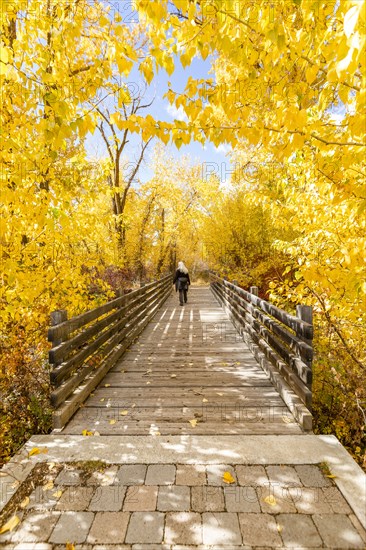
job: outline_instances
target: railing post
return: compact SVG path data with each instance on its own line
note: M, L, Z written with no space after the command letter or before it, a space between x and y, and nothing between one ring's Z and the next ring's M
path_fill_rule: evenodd
M251 286L250 289L250 293L256 296L258 296L258 287L256 286Z
M68 315L67 310L56 310L50 313L50 326L56 326L68 320ZM52 348L53 348L61 344L63 340L62 339L52 340ZM57 363L53 364L53 367L59 366L57 365L61 363Z
M302 305L297 305L296 308L296 316L301 320L312 325L313 325L313 310L312 306ZM298 334L296 335L298 336L307 343L312 346L312 341L311 339L307 339ZM307 364L311 365L311 361L308 361Z

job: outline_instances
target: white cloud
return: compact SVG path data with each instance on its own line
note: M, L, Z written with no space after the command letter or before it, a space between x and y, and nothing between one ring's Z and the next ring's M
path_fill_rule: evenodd
M215 152L218 153L225 155L231 151L231 146L227 144L222 143L217 147L213 147Z
M186 115L182 106L181 105L178 109L175 105L169 104L165 107L167 112L172 118L179 120L188 121L188 119Z

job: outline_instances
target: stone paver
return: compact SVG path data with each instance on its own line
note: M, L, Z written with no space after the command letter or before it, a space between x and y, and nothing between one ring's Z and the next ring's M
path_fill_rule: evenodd
M56 478L55 480L55 484L60 485L79 485L81 481L81 470L74 469L69 467L64 467L63 469Z
M43 486L37 486L30 496L30 502L27 508L30 509L41 510L45 511L54 509L61 495L61 491L57 488L53 488L52 490L44 490Z
M49 542L56 543L68 543L66 542L80 543L85 542L87 536L92 523L94 519L94 514L91 512L73 512L71 511L62 513L50 537Z
M118 480L117 476L118 470L118 466L112 466L107 468L103 471L98 471L92 472L87 481L87 485L93 485L104 486L111 485L115 484Z
M320 515L314 515L313 520L327 548L340 548L344 549L349 548L364 548L364 544L361 537L357 532L349 518L345 515L337 514L324 514Z
M281 547L282 545L282 541L279 535L276 522L274 517L268 514L239 514L239 522L243 539L243 543L252 546L263 546L272 548Z
M218 486L203 486L199 487L191 487L191 496L192 510L199 512L211 512L224 511L225 509L224 497L223 488Z
M56 505L55 509L62 511L82 511L87 509L93 495L94 490L92 487L80 486L76 487L74 486L70 486L65 489Z
M156 511L156 506L158 491L158 487L154 486L132 486L128 488L123 506L123 511Z
M231 544L235 545L243 543L237 514L233 513L221 513L204 513L202 517L203 525L203 543L207 545L227 545Z
M245 466L247 465L236 465L236 471L239 484L243 486L259 486L268 485L268 479L265 468L263 466L259 465Z
M126 488L122 486L118 485L112 485L110 486L101 486L96 488L89 505L88 510L93 511L120 511L122 507L123 500L126 492Z
M158 465L150 465L148 468L145 481L146 485L171 485L175 483L176 469L175 465Z
M324 495L331 508L334 513L341 514L351 514L352 510L337 487L328 487L323 489Z
M285 465L278 466L267 466L266 470L268 477L270 483L274 485L293 486L301 486L301 482L298 474L294 467Z
M129 519L129 514L124 512L100 512L95 515L95 518L88 536L87 541L94 544L97 543L115 543L113 544L124 542Z
M322 541L314 524L311 517L306 515L286 514L279 514L276 518L283 541L286 548L300 548L304 546L304 542L306 541L306 547L314 547L314 548L322 546Z
M257 492L258 498L262 512L271 514L280 513L296 513L297 511L290 492L282 486L274 486L270 485L269 487L261 487L257 488Z
M163 486L159 488L157 507L159 511L190 511L190 487L184 486L174 486Z
M196 486L205 485L206 483L206 469L204 465L177 465L176 476L176 485Z
M125 543L159 543L163 541L164 525L164 518L165 514L158 512L134 512L131 516L128 528Z
M122 465L117 473L117 478L120 483L125 486L132 485L143 484L145 479L147 467L147 465L135 464Z
M171 544L176 544L193 545L202 544L202 528L201 515L193 512L181 512L175 513L173 512L166 515L165 538L164 542Z
M232 466L219 464L219 465L213 464L215 465L209 465L206 467L207 477L207 481L208 485L224 486L228 485L223 481L223 476L225 472L229 472L233 477L236 481L236 474L234 469Z
M322 487L331 486L332 484L330 480L324 476L319 467L315 465L296 465L295 469L299 477L302 484L306 487Z
M236 486L232 485L224 488L225 501L226 505L226 510L229 512L260 512L261 510L259 503L257 494L255 488L250 486L245 487L243 486Z
M302 487L298 498L293 498L294 503L296 508L299 513L306 514L326 514L332 512L331 508L325 497L324 493L320 487L315 487L311 488L307 487Z
M28 515L19 525L16 531L11 535L11 541L17 543L23 542L34 543L41 543L47 540L53 530L56 523L59 518L59 514L54 512L46 514L40 512L36 512Z

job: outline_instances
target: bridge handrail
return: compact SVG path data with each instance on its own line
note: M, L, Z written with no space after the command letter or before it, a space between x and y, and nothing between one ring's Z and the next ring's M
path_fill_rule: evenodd
M311 406L312 402L312 370L313 350L312 341L313 337L312 310L311 306L297 306L297 316L292 315L257 296L258 292L257 287L251 287L250 292L243 289L234 282L230 282L214 272L210 271L211 288L218 299L227 310L238 331L245 339L259 362L270 376L276 387L293 413L295 417L305 429L310 430L312 426ZM288 386L298 399L289 398Z
M53 388L50 397L53 408L53 429L62 428L109 371L132 342L141 332L171 292L173 275L169 274L157 281L149 283L144 286L75 317L67 319L67 310L58 310L51 313L51 326L48 332L48 340L52 342L52 348L49 352L49 362L51 366L50 379Z

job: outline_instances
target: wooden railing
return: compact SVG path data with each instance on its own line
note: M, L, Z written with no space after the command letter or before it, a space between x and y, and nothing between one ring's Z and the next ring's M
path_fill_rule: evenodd
M172 276L168 275L158 281L147 284L136 290L115 299L105 304L68 320L66 310L58 310L51 314L51 326L48 332L48 340L52 342L52 348L49 352L49 362L52 366L50 378L53 389L51 393L51 403L54 409L53 418L53 425L56 430L62 428L109 371L131 343L141 332L172 291Z
M305 430L312 430L311 406L312 402L312 366L313 352L312 341L313 337L312 308L308 306L297 306L297 316L292 315L268 302L258 297L258 287L252 287L249 292L219 276L213 272L210 272L211 287L214 294L226 309L238 331L244 338L257 360L270 377L275 386L295 417Z

